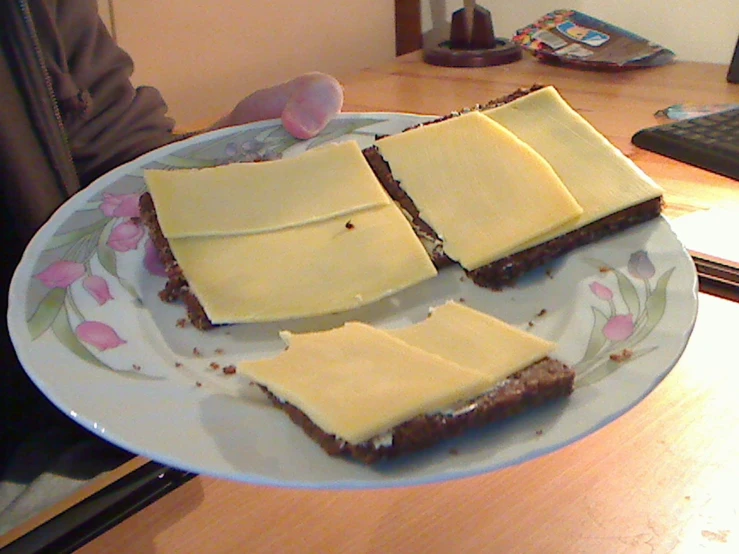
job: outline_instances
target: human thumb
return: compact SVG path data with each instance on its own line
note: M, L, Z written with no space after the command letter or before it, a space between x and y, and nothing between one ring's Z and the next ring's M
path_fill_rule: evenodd
M339 82L333 76L316 72L306 74L296 78L291 84L292 90L281 115L282 124L288 132L297 138L304 139L311 138L320 132L335 116L341 109L343 102L343 90Z

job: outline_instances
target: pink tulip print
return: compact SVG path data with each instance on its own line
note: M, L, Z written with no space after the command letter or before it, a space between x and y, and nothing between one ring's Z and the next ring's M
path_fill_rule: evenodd
M611 289L606 286L602 284L597 282L592 282L589 288L595 296L602 300L610 301L613 297L613 293Z
M623 365L646 355L655 350L658 346L644 346L643 341L649 336L664 315L667 304L667 286L675 267L671 268L658 276L657 269L646 251L640 250L630 254L624 272L598 260L591 260L592 265L597 267L602 277L588 285L590 291L597 300L592 307L593 324L585 351L581 359L574 366L577 372L576 386L580 387L596 383ZM656 276L656 283L651 282Z
M641 250L631 254L627 267L630 274L637 278L645 280L651 279L655 274L656 269L645 251Z
M139 202L140 194L138 193L116 195L109 193L104 193L102 202L100 208L106 217L125 218L135 218L140 216Z
M98 305L102 306L110 300L114 299L110 292L110 291L107 281L102 277L94 275L89 275L83 279L82 284L83 288L97 301Z
M94 347L100 351L104 351L116 348L127 343L116 332L113 328L106 324L98 321L84 321L77 326L75 333L79 340Z
M85 273L85 266L81 263L63 260L52 263L39 273L34 276L43 283L48 288L64 288L68 287L82 277Z
M620 342L626 340L633 334L634 326L633 316L630 314L626 315L617 315L610 318L603 328L603 333L606 338L614 342Z
M62 258L50 263L34 276L48 291L39 301L34 311L30 313L28 321L29 331L36 340L52 328L58 340L65 344L69 350L85 360L99 366L112 369L98 354L126 345L126 341L107 323L90 318L91 314L82 312L77 302L76 294L89 295L100 308L115 300L109 279L120 279L115 254L136 250L146 232L138 222L140 193L124 194L103 193L100 208L101 215L97 221L90 223L88 218L83 226L76 227L55 236L56 247L62 254ZM96 255L106 274L92 274L93 259ZM70 287L79 281L82 287L76 290ZM107 231L107 240L100 242Z
M145 233L142 227L132 220L128 220L121 223L114 227L108 239L107 244L110 248L118 252L122 253L135 250Z
M161 277L167 277L167 273L160 259L156 249L151 239L147 239L145 245L144 266L151 275Z

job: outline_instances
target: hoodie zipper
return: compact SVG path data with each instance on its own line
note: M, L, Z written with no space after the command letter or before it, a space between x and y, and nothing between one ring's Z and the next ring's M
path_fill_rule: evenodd
M50 75L44 59L43 52L27 0L19 0L19 6L28 36L31 41L36 63L41 73L43 81L43 86L48 96L53 117L46 118L54 122L39 122L43 138L47 140L48 154L60 180L60 186L65 196L70 196L79 190L79 182L69 143ZM40 119L48 110L41 109L35 118Z

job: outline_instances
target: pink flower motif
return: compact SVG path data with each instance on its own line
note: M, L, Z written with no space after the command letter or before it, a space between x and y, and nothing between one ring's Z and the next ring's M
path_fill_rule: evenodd
M651 261L646 251L642 250L635 252L630 256L627 266L629 273L635 277L646 280L649 279L655 275L655 267Z
M98 305L102 306L108 301L113 299L106 280L99 276L92 275L85 277L82 283L83 288L97 301Z
M104 193L102 202L100 207L103 213L108 217L139 217L140 213L139 202L140 194L136 193L131 194L115 195L108 193Z
M609 340L617 342L622 341L630 337L634 330L633 316L630 314L626 315L619 315L611 317L605 325L603 329L603 333Z
M128 220L116 226L112 231L108 239L107 243L109 247L118 252L127 252L136 248L140 240L144 235L144 231L139 225L132 221Z
M111 327L104 323L96 321L86 321L77 326L75 333L80 340L93 346L101 351L112 349L126 343Z
M613 299L613 293L611 289L602 284L597 282L592 282L589 288L599 299L609 301Z
M35 275L47 288L65 288L69 286L80 278L85 274L85 268L83 264L76 262L61 260L52 263L43 271Z
M167 277L167 273L158 255L156 248L150 238L145 243L145 249L144 266L151 275L162 277Z

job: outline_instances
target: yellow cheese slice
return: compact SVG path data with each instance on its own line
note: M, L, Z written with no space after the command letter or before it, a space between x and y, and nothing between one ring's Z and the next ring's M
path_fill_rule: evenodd
M296 406L324 431L354 444L362 443L418 415L438 411L459 401L475 397L491 387L490 379L485 375L411 346L385 332L357 322L349 322L342 327L324 332L301 334L282 333L289 348L274 359L238 363L238 371L270 390L275 396Z
M383 206L302 226L266 233L213 237L199 237L170 239L170 246L190 286L214 324L270 321L319 315L347 310L367 304L436 275L436 271L423 247L400 210L393 203Z
M519 245L580 215L583 211L547 162L533 149L505 128L478 112L470 113L438 123L421 127L379 140L377 145L395 177L417 206L421 217L444 239L444 252L467 269L474 269L512 253Z
M544 233L523 246L529 247L588 224L616 212L662 195L662 189L638 167L579 114L567 104L553 87L546 87L512 102L483 112L489 117L505 127L532 147L549 162L566 186L583 209L581 216L548 233Z
M351 141L326 145L292 158L254 163L237 163L213 168L176 170L148 170L144 173L148 189L152 196L163 233L168 238L266 232L349 214L365 208L388 204L390 199L368 166L356 142Z
M432 309L429 317L421 322L405 328L388 331L394 336L413 346L417 347L469 368L485 373L494 381L500 381L550 354L554 349L556 344L521 330L501 320L455 302L450 302Z

